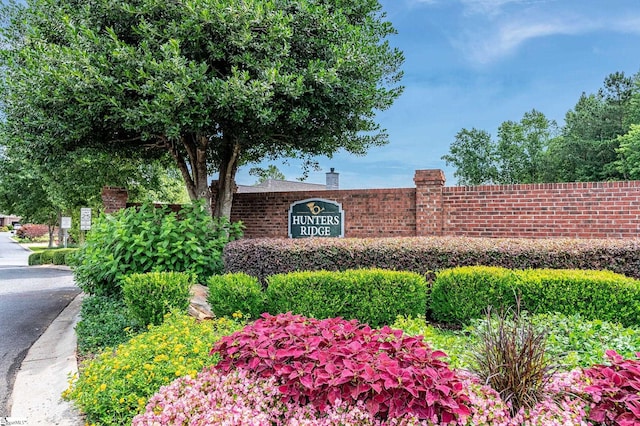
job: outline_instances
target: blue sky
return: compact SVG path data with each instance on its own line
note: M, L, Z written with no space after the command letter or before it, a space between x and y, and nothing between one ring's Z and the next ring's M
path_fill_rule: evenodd
M601 87L606 76L619 70L631 76L640 70L640 0L381 0L383 7L398 33L389 40L404 52L404 93L389 110L379 113L377 121L389 132L389 145L371 149L365 157L339 153L331 159L318 158L322 171L311 173L306 182L323 183L330 166L340 173L340 186L345 189L368 188L412 187L415 169L439 168L445 170L448 185L455 185L454 173L440 158L447 153L459 129L475 127L489 131L494 137L499 124L507 120L520 120L525 112L535 108L562 125L566 111L574 107L582 92L594 93ZM264 164L274 164L291 180L301 176L301 167L293 161L288 165L276 161ZM248 175L249 165L238 171L238 184L253 184L256 178Z

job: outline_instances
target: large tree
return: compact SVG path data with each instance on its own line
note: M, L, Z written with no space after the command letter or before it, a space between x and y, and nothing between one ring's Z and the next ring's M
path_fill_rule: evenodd
M456 134L456 138L450 147L449 154L443 156L442 158L447 164L455 167L454 175L457 179L458 184L463 185L477 185L495 183L498 176L498 172L496 164L496 148L491 136L487 131L474 128L470 130L464 128Z
M442 157L448 165L452 165L456 167L454 175L462 185L529 183L545 181L545 169L547 148L557 131L555 122L546 118L541 112L534 109L525 113L519 122L511 121L506 121L501 124L498 130L498 138L495 142L487 131L474 128L470 130L462 129L456 136L456 140L452 143L448 154Z
M3 49L3 70L2 95L8 128L43 157L49 152L87 147L146 158L170 154L178 166L192 199L204 198L210 205L209 173L218 172L216 215L229 216L236 170L242 163L283 156L307 159L320 154L330 155L341 149L361 155L370 147L387 143L387 136L374 121L374 112L388 108L402 90L398 85L402 54L384 39L395 31L385 19L378 0L169 0L30 0L26 8L4 8L11 21L0 43Z
M557 165L557 181L597 181L625 179L624 175L617 166L619 142L618 137L627 133L630 125L634 123L632 111L632 100L638 88L639 74L629 78L622 71L611 74L605 78L603 87L594 94L583 93L573 109L567 112L561 138L555 141L550 150Z

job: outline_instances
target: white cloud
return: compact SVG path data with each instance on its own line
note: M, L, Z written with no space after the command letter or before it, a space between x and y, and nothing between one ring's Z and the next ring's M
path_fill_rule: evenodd
M584 33L599 28L599 24L585 20L564 20L558 19L552 20L538 19L536 20L519 20L500 23L486 32L474 33L466 33L463 39L456 42L474 63L484 64L489 63L513 53L523 44L533 39L557 35L572 35Z

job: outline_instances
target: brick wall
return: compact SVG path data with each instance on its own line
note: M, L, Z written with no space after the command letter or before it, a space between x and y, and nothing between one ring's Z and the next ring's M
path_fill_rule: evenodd
M233 221L242 220L246 227L245 234L247 238L270 237L288 237L288 214L290 205L294 202L310 198L321 198L341 203L345 214L345 237L371 237L414 236L416 227L415 214L415 188L402 189L340 190L330 191L257 193L242 193L234 195L231 219Z
M117 187L104 186L101 194L105 213L112 213L126 207L127 202L128 198L128 193L126 189Z
M459 187L443 187L443 202L446 213L442 231L442 235L451 235L477 237L506 237L539 238L557 237L580 238L634 238L640 236L640 181L620 182L572 183Z
M305 192L235 193L231 221L242 220L246 227L245 234L246 238L271 237L287 237L288 210L292 203L310 198L322 198L341 203L345 214L345 237L446 236L546 238L562 237L573 238L640 238L640 181L483 186L465 187L444 187L444 173L439 170L417 170L414 179L417 188L393 189L346 190ZM113 211L126 206L126 192L120 188L104 188L105 211Z

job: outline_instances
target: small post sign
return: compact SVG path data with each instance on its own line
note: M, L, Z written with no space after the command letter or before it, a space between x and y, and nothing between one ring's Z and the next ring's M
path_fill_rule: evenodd
M64 229L69 229L72 227L71 224L72 218L70 217L61 217L61 228Z
M327 237L344 237L344 212L340 203L328 200L315 198L317 199L308 199L292 203L289 210L288 233L290 238Z
M68 232L68 231L72 226L72 218L70 217L61 217L60 226L63 230L64 232L63 236L63 240L64 248L67 248Z
M81 208L80 211L80 230L84 231L92 229L91 228L91 219L92 213L91 208Z

